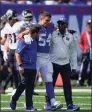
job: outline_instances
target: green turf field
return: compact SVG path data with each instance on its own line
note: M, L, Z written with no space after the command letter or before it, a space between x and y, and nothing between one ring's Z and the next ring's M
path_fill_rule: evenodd
M91 93L91 88L89 87L82 87L84 88L79 87L75 87L72 89L73 93L73 100L74 104L80 106L81 109L80 112L92 112L92 100L91 102L92 98ZM34 96L33 99L34 102L34 106L37 107L38 111L41 112L48 112L43 109L44 105L44 100L45 102L44 98L45 92L43 91L44 89L44 87L39 87L39 90L38 88L37 86L35 91L39 93L39 96ZM10 112L8 111L13 112L15 111L12 111L11 110L9 106L11 95L8 94L10 93L5 93L7 94L1 95L1 112ZM55 87L55 92L56 98L59 102L60 100L63 105L63 108L59 111L55 111L58 112L65 112L66 108L65 100L64 99L64 95L62 91L60 91L61 89L61 87L57 87L56 89ZM25 110L24 105L24 100L25 102L24 97L25 96L21 96L17 104L17 107L16 112L23 112Z

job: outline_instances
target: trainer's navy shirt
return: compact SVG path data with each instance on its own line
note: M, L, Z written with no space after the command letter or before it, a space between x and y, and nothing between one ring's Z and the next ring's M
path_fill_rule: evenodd
M19 40L18 45L16 51L16 53L19 53L21 57L22 64L25 70L26 69L36 69L36 65L37 55L37 44L36 39L32 39L34 40L30 43L32 44L26 44L23 40ZM17 68L18 68L18 67L17 66Z

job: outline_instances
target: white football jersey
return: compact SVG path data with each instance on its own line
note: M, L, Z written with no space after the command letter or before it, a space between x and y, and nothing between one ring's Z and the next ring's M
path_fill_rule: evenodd
M12 26L11 27L9 23L6 23L6 24L2 31L1 32L1 37L3 38L7 38L9 41L9 49L11 49L15 50L17 46L18 40L18 34L20 31L24 23L25 22L19 22L21 21L17 22Z
M3 38L7 38L9 41L9 48L11 49L15 49L16 47L16 37L14 29L13 31L13 27L12 25L11 27L9 23L6 23L5 27L2 29L1 34L2 39Z
M9 48L14 50L15 49L16 49L19 38L18 40L18 34L20 33L21 29L25 29L24 28L26 29L29 28L32 23L27 21L20 21L16 22L13 26L10 26L9 22L8 24L7 22L3 30L1 35L4 39L6 36L9 41Z
M16 33L18 28L18 24L16 24L17 22L11 27L10 25L7 31L5 31L6 34L4 35L7 35L7 39L9 40L9 48L15 50L17 46L18 41L17 34Z
M8 28L12 27L7 23L3 29L2 29L0 33L0 37L3 39L4 38L6 38L6 33L7 35L6 30L8 33ZM4 49L4 45L1 44L1 51L5 50Z

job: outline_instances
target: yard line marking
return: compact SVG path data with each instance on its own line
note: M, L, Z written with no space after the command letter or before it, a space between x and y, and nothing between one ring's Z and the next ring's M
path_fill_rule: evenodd
M12 109L7 107L5 108L1 108L1 110L10 110ZM25 108L21 107L17 107L16 110L18 109L22 109L25 110ZM89 110L89 108L81 108L82 111L82 109ZM38 109L37 107L38 112L39 111L44 110L42 109ZM67 108L63 108L60 110L62 110Z
M72 89L72 92L91 92L91 88L89 89ZM35 92L46 92L46 90L44 89L35 89ZM63 92L63 89L54 89L54 91L58 93L59 92Z
M86 98L83 96L84 97L80 96L72 96L72 98L77 98L75 99L80 98ZM33 97L37 97L40 98L38 97L44 98L46 96L35 96ZM55 95L57 97L63 97L65 96ZM91 99L91 95L87 97L85 97L89 99L90 97Z
M91 88L87 89L72 89L72 92L91 92ZM35 92L46 92L46 89L35 89ZM62 87L61 89L54 89L55 92L63 92L63 91ZM11 92L15 90L17 89L12 90Z
M5 107L6 108L1 108L1 110L11 110L11 108ZM16 107L16 111L17 109L21 109L25 110L25 108L23 107ZM39 110L43 110L41 109L36 109Z
M91 95L87 97L86 96L72 96L72 98L76 98L77 100L77 98L81 98L81 99L86 97L86 98L90 99L88 98L91 98ZM46 96L41 95L37 95L39 96L33 96L34 98L36 97L40 98L38 97L43 98ZM2 94L2 96L10 96L12 95L6 94ZM64 94L63 96L57 95L54 96L59 97L64 97ZM23 95L22 94L22 96L23 96Z
M78 93L83 92L87 93L91 93L91 88L89 89L72 89L73 94L75 92L76 93L77 92ZM46 93L46 89L36 89L33 91L40 93ZM63 89L54 89L55 93L58 93L63 92ZM14 90L6 94L10 95L13 95L16 90L15 88ZM24 94L24 93L25 92L21 93Z
M91 105L91 104L79 103L76 105ZM35 102L33 103L43 104L46 102ZM1 101L1 103L9 103L9 101ZM19 103L23 103L24 105L24 102L17 102ZM66 103L62 103L65 105L66 105Z

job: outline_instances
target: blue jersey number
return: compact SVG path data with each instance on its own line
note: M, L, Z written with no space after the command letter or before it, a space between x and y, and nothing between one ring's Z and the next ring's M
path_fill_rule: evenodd
M48 46L46 45L50 46L51 36L51 34L48 35L48 38L46 38L46 34L45 33L41 33L39 37L39 44L38 42L39 46Z

